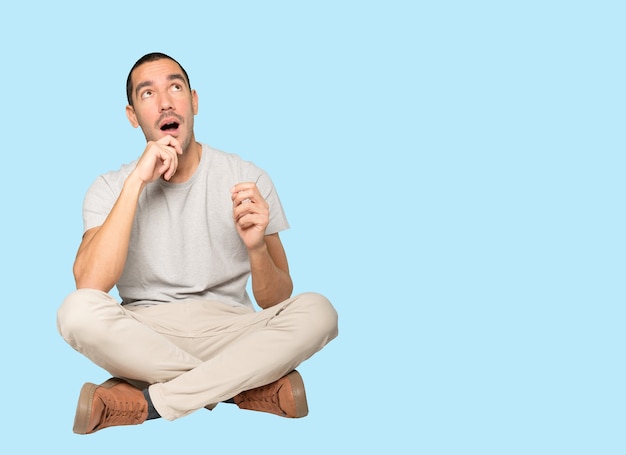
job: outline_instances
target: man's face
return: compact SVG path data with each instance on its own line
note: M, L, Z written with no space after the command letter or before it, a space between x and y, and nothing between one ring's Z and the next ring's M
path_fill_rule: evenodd
M134 127L141 127L147 141L155 141L167 135L175 137L181 144L183 151L187 150L191 142L195 140L193 132L194 116L198 110L198 100L197 93L189 88L180 66L174 61L167 59L163 59L152 62L144 63L135 69L131 75L132 85L132 98L134 106L127 106L126 111L129 120Z

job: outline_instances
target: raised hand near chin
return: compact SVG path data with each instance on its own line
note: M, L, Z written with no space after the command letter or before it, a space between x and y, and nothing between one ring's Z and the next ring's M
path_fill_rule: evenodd
M162 176L166 180L170 180L175 173L178 166L178 155L183 155L182 147L177 139L168 135L156 141L149 141L133 172L133 174L145 184L155 181Z

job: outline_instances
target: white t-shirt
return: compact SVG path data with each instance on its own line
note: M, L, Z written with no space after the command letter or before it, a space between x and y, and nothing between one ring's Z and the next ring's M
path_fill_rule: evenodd
M250 268L246 248L236 230L232 215L231 187L240 182L255 182L270 208L270 220L265 234L273 234L289 228L279 197L269 176L251 162L245 161L236 155L223 152L202 144L202 156L197 170L187 182L175 184L160 179L146 186L140 196L133 226L125 269L116 287L124 304L154 304L196 298L216 300L235 306L253 306L246 289ZM83 206L84 231L102 225L116 201L128 176L137 164L136 160L116 170L99 176L87 191Z

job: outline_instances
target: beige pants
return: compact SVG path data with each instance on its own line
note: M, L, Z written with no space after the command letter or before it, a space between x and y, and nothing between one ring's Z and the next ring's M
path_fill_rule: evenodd
M154 405L163 418L173 420L203 407L229 399L239 393L274 381L291 371L337 336L337 313L328 300L319 294L307 293L296 296L269 309L258 311L207 300L194 300L143 307L124 307L108 294L97 290L81 289L69 295L58 310L57 321L60 334L76 350L115 376L150 385L149 392Z

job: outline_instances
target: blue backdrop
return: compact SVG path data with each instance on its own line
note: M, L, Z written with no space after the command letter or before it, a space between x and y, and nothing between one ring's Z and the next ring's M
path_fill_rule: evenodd
M2 19L2 216L3 296L1 433L3 444L18 453L227 453L552 454L625 454L624 293L625 9L619 1L370 1L40 2L26 0L3 6ZM216 147L243 156L267 170L277 186L293 229L283 234L297 292L313 290L327 294L340 313L340 337L300 368L307 387L311 415L294 421L222 405L173 422L155 421L136 427L113 428L85 437L71 432L78 390L85 381L100 382L108 376L65 344L55 330L56 308L73 287L72 264L82 231L81 205L84 192L96 176L140 155L145 139L125 120L125 77L136 59L150 51L168 52L185 66L200 100L195 137Z

